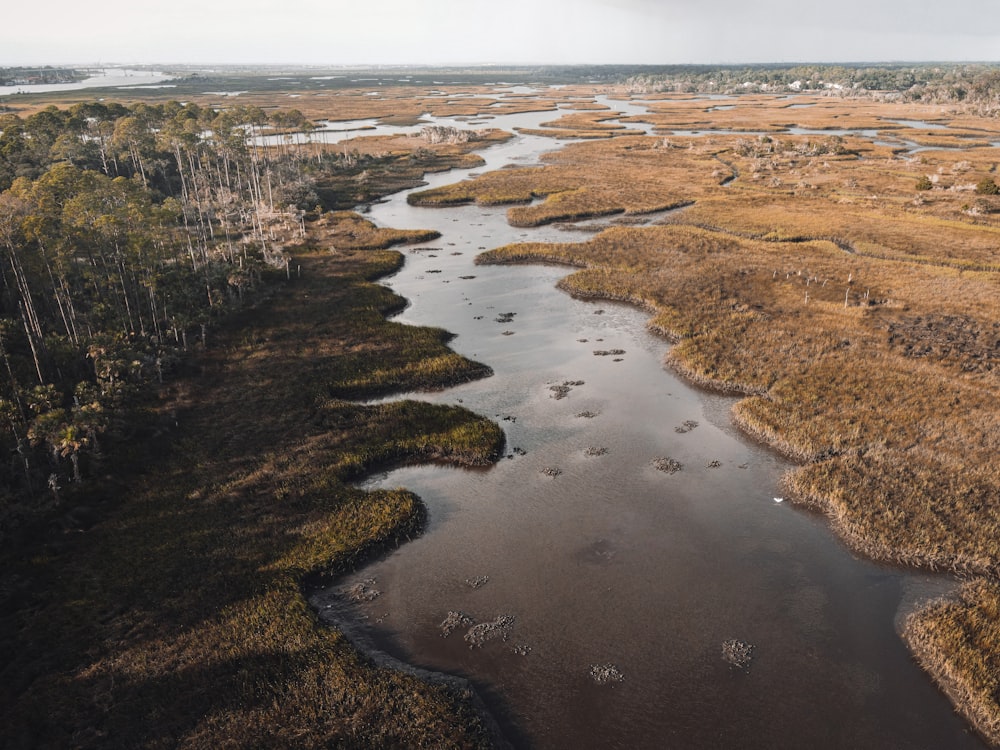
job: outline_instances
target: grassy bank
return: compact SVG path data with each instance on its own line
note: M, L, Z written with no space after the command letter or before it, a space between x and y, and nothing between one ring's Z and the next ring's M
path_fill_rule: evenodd
M612 139L590 143L575 143L544 157L550 166L500 170L463 182L410 194L409 203L420 206L447 206L473 202L483 205L526 204L537 198L546 199L535 205L518 205L508 210L508 220L514 226L538 226L547 223L618 214L643 215L684 205L731 177L731 171L717 160L713 151L671 149L655 139L619 136ZM663 156L670 150L670 159Z
M348 483L376 468L419 459L479 466L493 461L503 446L499 427L462 409L411 402L364 406L341 400L343 393L377 395L409 385L407 366L421 372L420 387L439 387L488 372L484 366L458 358L443 345L444 334L385 322L382 314L402 301L369 281L398 267L399 254L386 251L343 251L333 254L303 248L292 259L302 272L269 302L228 322L198 358L199 376L172 384L158 407L163 428L170 430L160 457L149 456L145 471L107 479L103 493L92 498L97 521L56 532L26 560L5 559L5 602L0 619L2 630L4 745L10 747L480 747L493 741L465 693L371 665L337 632L321 625L302 597L303 580L310 576L333 577L421 531L424 511L417 498L404 490L361 492ZM340 363L344 355L357 352L349 376Z
M907 643L921 664L949 696L966 718L983 732L994 745L1000 745L1000 712L997 707L1000 693L1000 660L995 645L1000 639L1000 586L995 582L977 581L965 585L958 601L946 601L934 604L908 618L904 632Z
M512 135L502 130L479 130L468 140L451 142L437 140L433 135L417 134L406 136L366 136L335 145L315 144L305 147L311 150L344 156L344 165L341 173L318 177L315 188L317 195L324 207L335 210L348 210L360 204L379 200L387 194L421 186L425 173L472 168L482 165L484 159L473 151L507 141ZM338 237L331 238L337 247L343 246L341 241L347 238L349 247L370 247L371 243L350 238L354 227L344 225ZM380 240L391 245L402 240L402 233Z

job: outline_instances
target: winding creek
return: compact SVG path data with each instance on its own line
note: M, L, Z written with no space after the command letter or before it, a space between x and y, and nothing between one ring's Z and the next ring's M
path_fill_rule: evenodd
M365 640L407 663L471 679L514 746L540 748L985 748L911 659L897 632L898 619L915 605L950 588L949 579L881 566L855 557L833 536L823 518L777 501L779 476L792 465L734 430L728 414L734 400L692 388L661 364L668 345L645 330L645 313L623 305L575 300L553 287L567 269L542 266L474 266L480 251L518 240L576 241L587 235L551 227L520 229L507 226L504 210L471 206L443 209L410 208L404 192L373 208L369 217L385 227L439 229L440 240L405 250L408 262L386 284L411 302L399 321L443 327L457 334L452 348L495 369L495 376L441 392L408 396L464 406L497 420L506 430L509 456L487 471L417 465L374 477L365 486L405 486L420 495L430 511L425 534L312 598L314 606L335 621L347 615ZM488 164L476 172L536 161L540 154L559 145L549 139L522 135L482 153ZM551 111L492 118L490 126L532 128L555 117ZM753 661L743 669L723 659L723 643L733 638L753 645ZM452 611L493 627L458 626L445 638L441 625ZM664 457L680 462L680 470L670 474L652 465ZM462 172L430 176L431 186L457 181ZM366 594L355 603L345 592L359 583Z

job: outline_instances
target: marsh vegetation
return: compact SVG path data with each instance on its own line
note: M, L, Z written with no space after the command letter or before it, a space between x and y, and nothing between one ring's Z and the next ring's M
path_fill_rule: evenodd
M380 466L427 460L482 466L501 455L503 431L462 408L410 402L364 406L353 402L403 390L437 388L486 375L490 368L449 351L447 332L384 321L406 302L370 282L399 267L402 258L385 247L433 236L380 228L346 209L419 182L425 172L482 163L472 150L509 139L505 132L438 130L329 147L298 137L321 118L419 123L423 114L472 118L519 112L553 112L532 134L574 140L535 166L506 169L410 196L413 206L509 205L508 222L521 228L606 217L608 227L585 242L512 244L481 255L484 263L555 262L577 268L560 286L579 297L627 301L650 311L650 328L674 341L668 362L694 383L743 396L731 413L742 429L800 463L784 480L789 499L823 510L848 544L878 560L957 572L970 578L958 598L934 604L908 618L905 637L919 660L983 734L1000 744L999 414L1000 206L992 78L980 77L969 102L947 95L948 80L923 81L920 98L798 96L748 95L723 111L691 97L659 93L648 114L611 120L583 83L533 96L503 96L474 80L440 96L436 87L318 88L278 118L266 86L229 107L198 91L189 105L154 100L47 111L30 99L1 123L4 257L4 415L11 457L3 511L16 542L4 561L4 705L15 746L334 744L369 747L442 742L478 747L494 740L466 694L373 666L308 610L302 581L337 575L421 531L424 507L406 490L365 493L349 484ZM457 611L441 627L465 627L470 647L505 638L515 619L507 614L479 624ZM730 639L722 657L736 668L748 667L754 646ZM599 684L624 679L614 664L596 664L591 676ZM616 96L668 86L632 79ZM282 143L261 147L245 137L265 130ZM551 392L557 400L582 383L566 380ZM655 468L676 473L681 462L664 457ZM144 404L138 428L125 425L137 404ZM163 452L144 474L134 464ZM544 467L556 485L562 469Z

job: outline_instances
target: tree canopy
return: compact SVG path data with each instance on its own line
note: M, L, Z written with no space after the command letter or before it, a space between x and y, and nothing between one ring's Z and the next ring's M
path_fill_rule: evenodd
M189 343L189 334L202 335L212 318L239 304L261 281L268 267L282 267L285 258L268 225L289 218L281 212L313 207L317 200L307 178L289 162L306 159L305 150L267 146L266 133L307 132L313 127L298 111L266 113L252 106L218 110L174 102L153 105L88 102L65 109L50 107L23 119L14 115L0 115L0 445L14 460L0 464L0 536L24 514L58 500L60 487L83 479L100 459L100 438L122 424L121 414L136 390L165 376Z

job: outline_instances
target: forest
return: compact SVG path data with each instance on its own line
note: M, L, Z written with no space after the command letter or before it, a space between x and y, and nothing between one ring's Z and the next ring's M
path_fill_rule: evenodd
M920 63L911 65L893 64L847 65L815 64L736 66L679 66L635 72L626 79L626 86L636 92L659 92L737 94L768 92L830 91L842 96L858 96L893 100L930 103L962 103L966 108L982 110L984 114L997 111L1000 106L1000 73L995 66L984 64L947 64Z
M275 220L299 221L318 200L299 161L309 158L301 149L259 147L259 134L311 128L297 111L266 113L254 107L219 110L170 102L157 105L85 103L66 109L50 107L25 118L7 114L0 119L0 241L3 286L0 292L0 356L3 362L0 410L3 452L13 458L0 464L0 537L58 502L65 487L101 470L102 441L129 438L139 428L134 410L138 396L149 383L162 383L196 339L203 341L209 323L252 296L268 273L285 273L286 258L273 233ZM313 155L314 166L344 162L345 155Z

